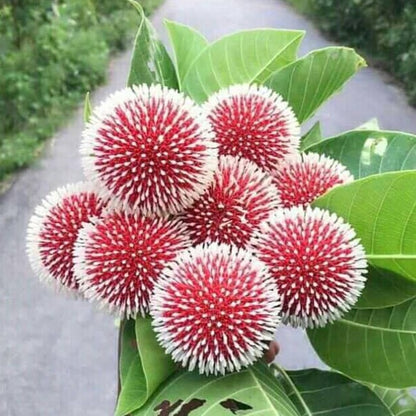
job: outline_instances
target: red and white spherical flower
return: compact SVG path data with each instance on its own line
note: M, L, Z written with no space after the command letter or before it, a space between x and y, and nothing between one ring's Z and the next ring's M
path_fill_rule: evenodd
M327 156L313 153L299 155L293 156L280 165L273 173L274 178L274 182L278 189L281 201L283 206L288 208L299 205L306 206L335 186L352 182L354 178L344 165Z
M164 267L176 256L177 252L190 246L190 241L182 225L178 221L155 217L150 218L135 214L120 212L110 212L94 224L87 224L80 232L74 249L75 274L84 295L87 299L97 302L100 306L121 317L132 318L139 314L143 316L149 311L149 299L155 283Z
M121 207L145 214L176 214L188 206L205 191L212 179L213 173L217 166L217 149L209 123L199 107L189 98L178 92L159 85L141 85L119 91L112 95L99 107L95 110L84 132L81 150L85 175L111 197L116 199Z
M319 327L337 319L355 303L363 288L366 280L365 276L367 264L364 250L351 226L335 215L318 208L292 207L294 208L277 210L262 226L251 243L254 252L268 267L277 284L279 293L282 298L282 308L283 322L302 327Z
M277 189L272 183L272 176L247 159L241 159L231 156L221 156L219 162L219 167L214 176L214 180L207 191L181 216L194 243L210 242L214 241L233 244L239 247L246 246L254 232L259 226L279 205L279 201Z
M69 184L50 193L35 210L34 214L30 219L27 236L27 251L32 268L42 281L57 289L77 293L78 287L73 271L73 248L79 232L83 224L101 215L106 203L95 191L91 184L87 183Z
M247 251L223 244L212 243L195 247L180 254L163 272L163 276L156 285L151 302L151 312L158 340L175 361L192 370L196 367L201 374L215 374L236 371L251 364L265 352L280 321L280 302L276 285L267 273L265 265Z
M219 149L220 155L229 155L247 158L262 168L268 171L274 170L283 159L295 153L299 147L300 135L300 129L299 124L292 110L282 97L265 86L242 84L244 85L235 85L222 90L211 96L205 106L208 118L212 126Z

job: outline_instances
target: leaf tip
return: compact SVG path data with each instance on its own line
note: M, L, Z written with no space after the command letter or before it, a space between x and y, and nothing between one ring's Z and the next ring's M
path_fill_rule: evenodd
M90 91L88 91L85 96L84 105L84 121L87 123L89 120L91 116L92 112L92 106L90 100Z
M144 11L143 8L140 3L139 3L135 0L127 0L138 12L138 13L142 15L143 13L144 15Z

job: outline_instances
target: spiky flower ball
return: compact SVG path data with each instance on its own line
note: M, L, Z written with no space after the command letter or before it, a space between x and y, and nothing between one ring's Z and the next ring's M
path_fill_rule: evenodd
M228 155L239 156L249 159L265 170L272 171L285 158L297 151L300 138L300 129L299 124L292 110L282 97L265 86L243 84L229 87L211 96L205 106L208 118L211 123L219 149L220 155Z
M160 218L149 218L139 215L113 211L94 224L87 224L80 232L75 247L75 275L79 282L81 290L86 298L96 302L101 306L121 317L133 318L138 314L143 316L148 312L150 295L162 269L174 258L177 252L191 246L183 226L176 221Z
M278 189L282 205L287 208L300 205L305 206L309 204L335 186L351 182L353 181L353 177L349 171L340 163L327 156L314 153L308 153L291 157L278 167L274 174L274 182Z
M186 211L182 217L187 226L191 237L194 243L210 242L214 241L233 244L239 247L244 247L249 241L253 233L279 204L279 200L277 190L273 184L271 175L265 172L253 163L246 159L241 159L231 156L221 156L219 163L219 167L214 176L214 180L206 192Z
M79 232L83 224L101 215L106 204L102 198L98 196L89 183L77 183L68 185L60 188L48 195L36 209L29 223L27 237L27 250L30 263L34 272L41 280L57 289L77 292L78 286L73 274L73 248Z
M205 191L212 179L213 173L217 165L217 147L212 138L212 134L209 124L193 101L181 93L158 85L141 85L119 91L108 98L94 113L84 132L81 149L85 174L110 196L117 199L121 206L146 214L154 214L178 213L188 206Z
M163 272L163 276L157 284L151 303L151 313L154 319L153 323L159 342L175 360L191 370L198 367L200 373L215 374L238 370L251 364L264 353L273 337L279 322L280 303L276 285L266 272L266 267L250 253L242 249L222 244L214 243L210 245L201 245L180 254Z
M259 230L252 242L252 247L258 256L268 267L277 284L279 293L282 298L282 307L283 321L297 327L319 327L338 318L355 303L364 286L367 263L364 250L351 226L335 215L318 208L293 207L289 209L277 210Z

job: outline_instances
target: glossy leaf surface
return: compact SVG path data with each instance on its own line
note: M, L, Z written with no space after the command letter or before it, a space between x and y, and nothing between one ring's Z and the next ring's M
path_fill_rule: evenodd
M314 348L322 360L331 367L355 379L391 388L406 388L416 385L416 322L416 298L390 308L366 310L352 310L342 318L334 323L320 329L308 330L308 336Z
M416 399L409 391L405 390L399 390L387 389L379 386L373 385L368 386L376 393L389 409L391 416L412 416L416 415Z
M171 378L157 391L143 408L133 414L136 416L153 416L157 410L171 406L176 406L177 412L185 406L192 406L196 407L189 413L193 416L224 416L233 414L232 409L238 414L269 416L301 416L289 399L277 379L264 363L257 363L256 365L237 373L233 373L220 377L209 377L192 372L181 372ZM238 412L238 408L246 409Z
M342 88L347 81L361 68L365 65L365 61L352 49L341 47L330 47L317 50L294 62L273 74L265 83L280 94L288 101L301 123L310 118L323 103Z
M175 59L180 89L184 79L193 63L208 45L208 42L204 36L191 27L175 22L166 20L165 23L175 55Z
M357 179L381 173L394 171L411 170L416 169L416 135L399 132L371 130L354 130L325 140L317 144L308 147L307 151L322 153L335 159L347 167L354 176Z
M178 84L175 69L173 64L165 48L162 43L158 38L154 28L146 17L140 4L133 0L129 0L132 5L136 8L139 14L140 20L138 29L134 45L130 71L128 78L128 86L142 84L150 84L155 83L164 85L171 88L178 89Z
M257 29L240 32L224 37L213 43L201 53L189 70L183 82L182 89L197 102L203 102L213 93L220 89L235 84L258 82L262 83L271 73L293 61L296 57L297 50L304 33L300 31L265 29Z
M308 416L322 415L331 416L391 416L389 410L376 394L367 387L352 380L340 374L328 371L323 371L315 369L307 369L296 371L288 371L282 378L282 373L277 372L278 377L285 389L288 395L297 407L300 414Z
M128 353L128 357L121 357L121 374L122 386L118 401L116 412L116 416L124 416L142 407L157 388L174 372L176 367L170 358L159 345L154 334L150 318L138 318L135 322L135 333L137 345L137 355L132 359L130 350L123 348L121 352ZM131 338L132 333L130 321L128 326L126 325L123 337L124 345L130 345L135 342ZM130 364L125 377L123 374L126 370L128 361Z
M316 122L308 132L301 138L300 149L302 151L303 151L314 145L315 145L323 140L320 122Z
M344 218L348 223L352 225L366 250L367 258L372 265L399 275L415 283L416 280L416 171L404 171L372 176L356 181L347 185L336 187L312 204L328 210Z

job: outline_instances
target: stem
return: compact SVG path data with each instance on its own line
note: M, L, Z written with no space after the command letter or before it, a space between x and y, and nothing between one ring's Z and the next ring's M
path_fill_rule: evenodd
M271 366L280 373L293 392L294 393L304 409L306 413L305 414L309 416L313 416L313 415L310 410L303 398L299 392L296 386L292 381L285 370L277 364L272 362Z

